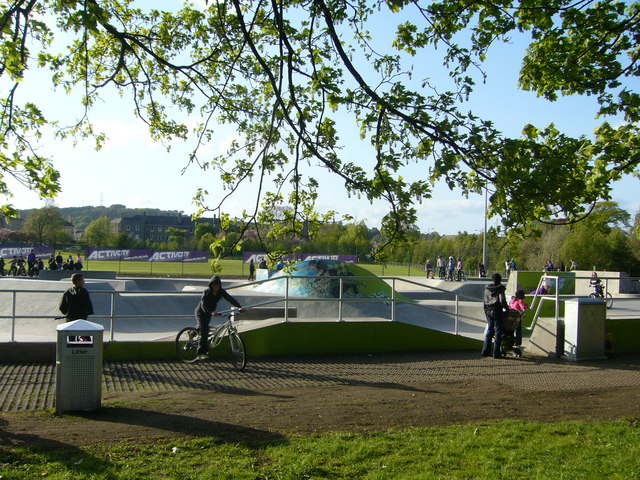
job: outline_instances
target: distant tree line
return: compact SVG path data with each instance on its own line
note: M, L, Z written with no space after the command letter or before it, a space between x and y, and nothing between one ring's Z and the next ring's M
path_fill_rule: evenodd
M385 247L381 256L378 249L386 245L386 239L378 228L370 228L363 222L326 222L304 231L314 234L294 238L276 233L277 229L264 225L244 230L239 222L225 222L223 231L216 231L212 225L197 224L193 240L185 239L185 232L177 228L169 228L167 242L145 242L123 234L116 235L112 233L109 215L101 215L87 224L78 245L97 247L211 250L212 244L232 255L240 256L243 251L273 251L328 254L356 254L360 262L370 261L374 251L383 262L404 263L423 266L429 259L435 264L437 256L463 258L466 270L475 271L483 257L483 234L460 232L455 235L441 235L437 232L422 233L417 227L410 228L411 233L406 242L392 247ZM486 249L488 271L503 271L505 262L513 258L521 270L542 270L546 261L550 260L559 268L564 265L567 270L573 260L582 269L590 270L594 267L600 270L621 271L640 276L640 211L633 217L614 202L603 202L596 205L592 214L582 221L570 226L556 223L540 223L538 235L525 238L506 238L488 231ZM50 206L29 211L21 231L0 230L0 242L6 243L17 242L43 244L73 243L70 233L64 230L63 210L71 222L76 222L68 210ZM119 216L123 214L141 214L143 209L121 209L118 204L108 208ZM88 209L95 208L99 214L105 207L80 207L76 212L85 220L94 216ZM154 214L177 214L174 212L154 211Z

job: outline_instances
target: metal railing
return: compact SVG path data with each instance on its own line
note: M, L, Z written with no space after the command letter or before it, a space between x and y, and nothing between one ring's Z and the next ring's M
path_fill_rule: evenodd
M349 321L344 315L344 304L356 302L367 302L389 304L390 321L396 321L398 305L410 305L418 310L435 312L451 317L453 321L452 330L455 335L460 335L460 320L485 323L486 319L460 313L460 302L464 301L482 303L480 298L472 297L417 281L399 277L354 276L350 277L326 276L281 276L257 281L229 286L227 290L276 282L285 282L283 294L264 292L265 296L276 297L269 300L244 306L246 308L255 308L273 305L284 304L284 322L289 322L290 305L306 302L325 302L337 304L337 314L334 321L340 322ZM160 295L183 296L201 296L201 291L105 291L93 290L91 296L109 295L109 314L93 315L90 319L107 321L110 341L116 341L118 321L124 319L194 319L193 313L183 315L169 314L125 314L118 311L117 299L122 296L133 295L155 296ZM555 319L560 320L560 302L567 299L581 297L585 295L567 294L560 294L558 287L558 279L587 280L591 277L576 277L552 275L542 275L536 291L544 284L548 283L555 286L555 292L551 294L535 294L530 309L535 312L530 326L524 328L533 331L545 303L551 301L555 303ZM397 287L400 283L416 286L434 292L450 296L450 300L443 300L443 304L453 307L453 311L422 304L396 296ZM11 294L11 315L0 315L0 319L11 319L10 342L16 342L16 322L23 319L35 319L52 320L59 315L17 315L18 294L50 294L61 295L65 290L0 290L0 294ZM349 296L344 294L346 281L373 280L384 280L390 287L390 297L377 298ZM318 297L305 297L291 295L291 283L302 281L314 282L319 280L336 282L338 298ZM605 292L609 290L609 281L637 281L636 277L599 277L604 283ZM617 302L622 299L615 297Z
M459 335L459 320L479 321L484 322L484 318L478 318L460 313L460 301L479 302L478 298L471 297L420 282L397 277L353 276L349 277L327 276L281 276L225 287L229 290L273 282L285 282L283 295L264 291L265 296L277 297L265 301L242 306L247 309L279 304L284 304L284 322L289 322L289 308L292 303L313 302L325 302L336 303L338 312L335 321L340 322L346 321L343 308L346 303L365 302L388 304L390 308L390 321L396 321L396 309L398 304L410 305L418 309L436 312L452 317L454 334ZM202 291L139 291L123 290L104 291L92 290L90 296L109 295L109 314L92 315L91 320L107 320L110 341L115 341L118 320L139 318L150 319L194 319L193 312L187 315L137 314L126 314L118 312L117 299L121 296L134 295L138 296L143 295L200 296ZM413 300L396 297L396 290L399 282L424 288L439 293L452 296L449 302L453 302L453 311L419 304ZM51 294L62 295L65 290L0 290L0 294L11 294L11 315L0 315L0 319L11 319L10 342L16 342L16 322L23 319L57 319L60 315L17 315L17 298L19 294ZM339 293L338 298L320 297L305 297L291 295L292 282L307 281L319 281L337 281L336 289ZM372 297L344 295L346 281L374 280L384 280L390 287L391 297Z
M535 312L534 317L530 326L525 328L530 331L534 329L545 302L554 302L555 306L555 310L554 314L556 322L560 320L560 306L562 301L575 298L584 298L585 294L576 294L576 283L573 287L574 293L564 294L560 294L559 284L560 280L567 280L575 282L579 280L591 280L592 276L586 276L564 275L560 274L558 275L542 275L536 288L530 309ZM612 277L604 277L598 277L604 284L603 292L610 292L609 287L610 283L621 282L636 282L640 280L640 277L622 277L618 276ZM554 289L553 293L548 294L538 293L543 285L549 285ZM614 294L615 301L624 301L625 299Z

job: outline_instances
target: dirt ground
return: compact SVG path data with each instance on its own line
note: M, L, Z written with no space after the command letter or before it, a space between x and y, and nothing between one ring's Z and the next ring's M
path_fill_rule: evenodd
M4 414L0 417L0 445L38 444L65 449L127 441L136 442L150 442L188 437L217 436L221 441L254 443L265 440L275 440L298 434L315 434L338 431L367 432L414 426L430 426L515 419L547 422L569 420L599 420L625 418L640 419L640 386L584 391L530 392L483 380L452 383L326 386L276 390L236 394L198 391L123 393L104 395L102 410L90 413L57 415L50 412L27 412Z

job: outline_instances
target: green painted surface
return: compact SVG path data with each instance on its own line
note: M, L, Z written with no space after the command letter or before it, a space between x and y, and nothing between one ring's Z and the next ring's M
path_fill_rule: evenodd
M481 350L481 341L396 322L362 322L308 323L284 323L240 334L249 356L339 354L453 350ZM104 356L105 360L150 359L175 358L173 342L109 342L105 344ZM223 341L211 355L216 356L228 356L228 343Z
M531 296L535 291L539 285L540 279L543 275L549 276L560 277L558 282L560 289L560 295L575 293L575 272L543 272L521 271L516 271L516 290L523 289L526 295ZM549 282L553 288L552 293L555 293L555 280L549 280ZM507 292L508 295L515 293L513 292Z
M636 353L640 353L640 343L638 340L640 337L640 319L614 320L608 319L606 323L606 331L612 344L612 349L614 354Z

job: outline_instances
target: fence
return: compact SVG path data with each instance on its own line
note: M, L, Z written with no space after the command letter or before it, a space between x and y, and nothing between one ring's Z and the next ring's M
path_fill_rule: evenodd
M333 304L337 313L334 318L324 320L341 322L358 319L344 316L344 306L353 303L365 303L377 305L377 311L391 321L397 321L397 305L404 305L407 311L420 312L430 311L450 318L451 325L447 330L456 335L460 333L460 322L464 321L484 323L484 318L460 313L460 302L467 301L477 304L478 299L430 286L420 282L396 277L322 277L323 280L336 282L339 298L315 297L303 297L290 295L291 282L297 282L301 280L318 281L318 277L302 276L283 276L227 287L228 290L274 282L284 282L284 294L266 294L269 300L243 305L247 309L278 305L284 306L284 322L290 322L289 312L292 305L300 305L310 302L317 302ZM108 313L91 316L91 321L102 321L105 325L109 341L117 341L118 323L123 320L143 320L159 321L168 319L193 323L194 316L192 307L183 314L155 314L147 313L139 314L125 313L119 306L127 296L149 296L149 301L154 297L178 296L199 297L202 291L133 291L129 290L109 291L92 290L91 295L96 305L96 297L106 296L108 300L97 302L106 305ZM0 290L0 295L10 298L11 312L7 315L0 315L0 319L10 319L10 342L16 342L16 324L22 320L51 320L59 317L55 315L27 314L18 314L19 296L29 294L55 296L56 301L64 290L47 291L35 290ZM344 295L345 288L344 281L382 280L389 284L391 295L386 297L357 297ZM440 308L397 297L396 293L398 282L427 289L449 298L440 301ZM50 299L49 304L51 308L58 303ZM191 307L196 304L195 297Z
M336 290L339 294L338 298L293 296L290 292L291 282L303 280L318 281L319 277L295 276L283 276L227 287L231 290L274 282L284 282L284 294L265 294L270 299L250 304L244 304L246 309L278 305L284 306L284 322L290 322L289 313L291 305L300 305L310 302L326 303L334 306L335 316L323 320L340 322L358 320L357 318L345 316L343 307L351 303L365 303L377 305L377 311L391 321L397 321L398 305L404 306L403 314L409 314L414 318L425 318L424 326L460 335L461 322L465 322L465 335L476 330L484 328L485 320L484 315L469 315L461 312L461 303L465 302L467 310L482 312L482 304L480 299L464 295L405 278L391 277L320 277L324 280L336 282ZM142 320L159 321L168 319L194 323L193 308L195 298L201 295L201 291L91 291L92 297L107 296L107 314L91 316L92 321L103 320L111 342L117 340L118 323L123 320ZM189 309L180 314L133 314L123 312L118 303L127 297L132 295L148 297L185 296L194 297ZM0 290L4 305L11 304L11 313L7 315L0 315L0 320L10 319L10 342L16 342L16 322L29 319L53 320L55 315L17 314L18 297L23 294L55 295L57 300L64 291L18 290ZM529 330L533 330L538 318L541 314L543 303L555 302L555 318L560 320L560 301L581 296L575 294L560 294L557 283L563 277L544 275L540 278L539 286L545 283L556 284L555 292L547 295L535 294L530 309L535 312ZM384 280L390 287L391 296L380 298L344 296L345 282L375 280ZM396 296L398 284L418 287L442 295L436 306L423 304ZM451 319L448 327L442 321L436 326L434 321L420 312L431 312ZM612 281L619 281L620 277L602 277L607 292ZM637 300L637 295L631 295L627 298L615 297L617 302L628 300ZM575 280L586 279L590 277L575 277ZM623 280L638 281L636 277ZM57 306L57 301L49 304Z

